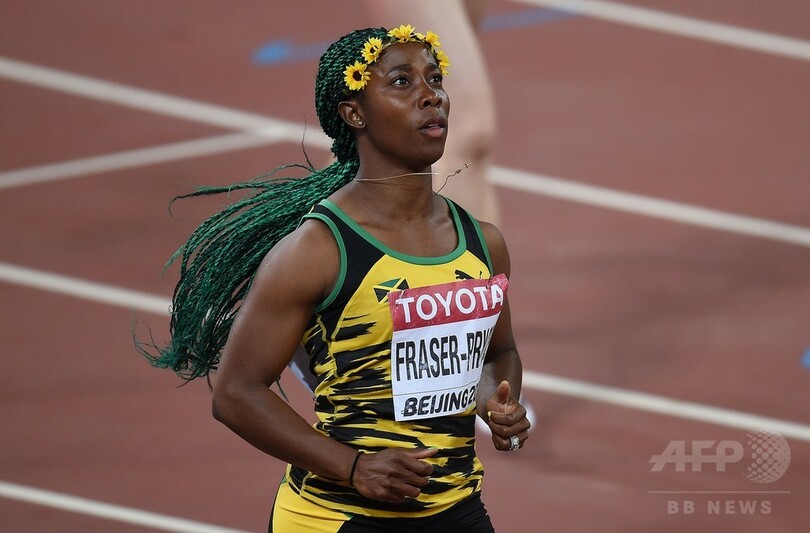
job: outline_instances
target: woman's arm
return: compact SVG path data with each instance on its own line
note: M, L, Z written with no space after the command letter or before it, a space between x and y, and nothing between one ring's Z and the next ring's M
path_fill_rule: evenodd
M230 332L213 386L213 416L255 447L281 460L334 480L349 481L358 451L318 432L270 388L290 361L315 307L326 298L336 282L339 265L338 248L329 230L317 221L307 221L297 230L280 241L262 262ZM418 495L433 467L419 460L434 454L433 450L385 450L379 453L364 455L357 464L352 481L357 490L367 497L394 502Z
M480 379L477 397L478 413L489 425L495 447L500 450L509 450L511 443L509 438L513 435L518 435L521 448L528 437L529 422L526 416L526 410L517 400L520 396L522 381L522 366L512 331L510 310L507 296L499 318L492 336ZM493 267L492 275L503 274L509 277L511 267L508 249L501 233L494 225L482 222L481 227L490 255Z
M258 269L248 295L239 311L229 335L216 376L213 391L213 416L254 446L275 457L332 479L347 480L356 451L317 432L282 399L269 388L279 377L289 362L302 336L313 309L325 296L334 284L339 258L336 245L327 230L314 222L308 222L280 241L268 254Z

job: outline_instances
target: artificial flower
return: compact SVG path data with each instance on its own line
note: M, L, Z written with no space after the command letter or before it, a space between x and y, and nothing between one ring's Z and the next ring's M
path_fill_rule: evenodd
M344 72L345 77L344 78L346 84L351 91L358 91L364 89L370 78L370 72L367 71L367 65L356 60L355 63L347 67Z
M370 64L376 61L382 49L383 44L380 38L370 37L364 45L364 50L362 51L362 55L366 63Z
M407 25L401 25L400 27L392 29L388 32L388 35L393 38L397 39L398 42L403 43L409 42L413 36L413 32L414 28L409 24Z
M441 45L438 35L430 30L424 35L415 31L411 25L402 25L388 31L387 35L392 40L385 40L375 37L370 37L364 44L361 54L365 63L356 60L352 65L347 66L344 72L344 81L350 91L360 91L365 89L371 77L369 66L377 60L384 48L395 42L401 43L414 42L419 42L429 46L437 61L442 74L447 76L450 63L447 55L440 50Z
M434 49L438 48L442 46L439 40L439 36L435 33L429 30L424 37L424 42L430 45Z
M448 56L441 50L436 50L435 53L442 76L447 76L449 72L448 73L448 68L450 64Z

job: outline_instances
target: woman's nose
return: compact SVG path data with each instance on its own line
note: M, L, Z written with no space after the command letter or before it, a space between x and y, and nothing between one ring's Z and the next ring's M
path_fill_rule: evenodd
M423 94L421 97L421 105L423 108L434 107L439 107L443 102L443 98L442 91L437 90L426 82Z

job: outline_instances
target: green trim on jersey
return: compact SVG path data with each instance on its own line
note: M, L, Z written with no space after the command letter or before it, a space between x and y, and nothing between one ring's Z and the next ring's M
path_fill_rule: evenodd
M353 220L348 215L332 202L328 200L323 200L320 204L327 207L353 230L362 237L385 254L405 262L420 265L431 265L442 264L453 260L457 258L463 253L466 248L466 237L463 231L457 231L461 226L458 213L453 204L448 204L451 211L458 237L458 243L455 249L446 255L435 257L414 256L398 252L390 248L381 242Z
M319 312L333 302L337 295L345 279L347 262L347 255L345 246L338 229L333 221L323 214L311 212L304 217L307 219L315 219L319 220L328 226L331 230L336 240L339 251L340 259L340 264L338 278L335 286L325 300L315 308L315 313Z

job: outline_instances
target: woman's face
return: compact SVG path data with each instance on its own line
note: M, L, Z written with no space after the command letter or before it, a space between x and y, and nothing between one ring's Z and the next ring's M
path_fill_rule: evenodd
M379 154L397 164L410 168L421 169L430 165L440 158L443 152L447 134L447 121L450 103L442 85L442 75L435 58L425 46L419 43L399 43L388 46L371 67L371 78L357 100L365 126L360 133L359 146L377 150Z

